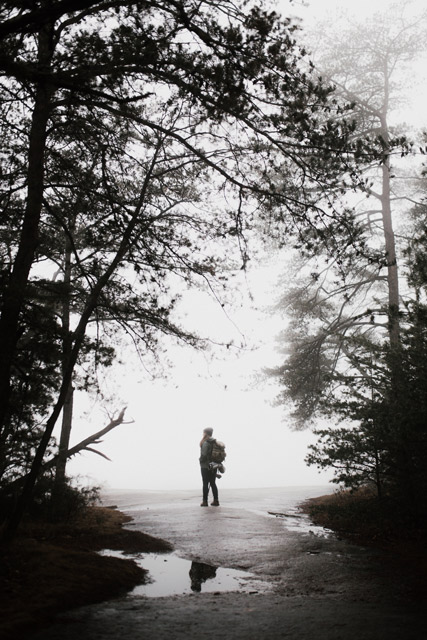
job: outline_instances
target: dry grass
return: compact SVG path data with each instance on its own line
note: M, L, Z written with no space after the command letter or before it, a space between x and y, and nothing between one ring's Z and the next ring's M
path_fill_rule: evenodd
M171 549L170 544L139 532L123 530L122 525L131 519L116 510L98 507L88 508L78 519L66 525L55 525L37 522L26 523L15 541L6 548L0 548L0 591L2 595L0 602L0 636L3 640L25 638L29 631L33 632L49 623L57 613L79 606L102 601L125 592L144 581L145 571L130 560L101 556L95 552L106 548L131 552L166 551Z
M368 544L384 547L403 538L408 539L408 537L417 539L424 536L424 532L414 526L407 514L399 512L396 506L386 497L379 501L375 492L367 486L353 491L343 490L324 496L308 500L303 506L303 510L309 514L314 523L331 529L345 537Z
M350 492L345 490L308 500L300 508L308 514L314 523L334 531L338 536L364 546L374 547L384 552L383 559L385 563L406 575L411 584L411 589L415 597L425 599L427 595L427 532L423 527L415 526L407 516L392 508L385 500L383 504L369 488L362 488L357 491Z

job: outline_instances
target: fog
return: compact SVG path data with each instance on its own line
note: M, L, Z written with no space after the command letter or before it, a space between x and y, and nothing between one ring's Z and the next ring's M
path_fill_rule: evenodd
M163 371L168 377L161 377L155 367L142 363L129 346L122 348L121 361L100 384L107 399L103 402L80 393L77 398L71 446L102 427L110 421L105 411L112 413L126 405L126 423L109 433L97 447L110 461L87 451L69 462L68 474L80 476L83 482L108 488L127 489L195 489L200 487L199 442L203 428L211 426L215 436L227 445L226 472L218 485L230 488L282 486L325 485L332 477L332 472L322 472L306 466L304 461L308 446L317 440L310 429L295 431L285 408L273 405L278 389L260 379L261 368L279 363L275 337L284 325L285 319L267 312L278 294L276 282L284 266L264 257L263 265L252 266L247 274L241 274L234 281L234 305L226 312L208 296L200 292L186 292L179 309L182 317L203 336L209 336L213 343L232 341L241 348L213 348L201 353L164 342L168 348ZM317 0L306 7L301 3L292 3L290 13L299 15L310 25L339 9L346 8L365 16L393 3L387 2ZM408 115L415 123L423 112L424 102L410 103ZM413 2L414 8L423 8L423 2ZM286 13L289 4L282 0L281 5Z
M110 401L100 402L79 393L72 436L74 444L109 422L106 412L126 406L126 423L107 434L97 449L110 458L110 462L90 452L85 452L69 462L68 473L81 475L85 482L109 488L138 489L188 489L200 486L199 443L204 427L211 426L214 430L214 436L226 443L226 472L219 483L231 488L326 484L331 475L306 466L304 462L308 444L316 440L310 430L295 432L290 427L291 421L282 407L272 406L279 389L267 384L260 375L262 368L278 362L275 338L285 320L267 311L276 294L275 283L282 266L268 264L241 275L234 297L239 301L228 314L206 294L199 292L187 292L180 306L181 315L186 315L187 326L197 327L201 335L208 336L215 342L234 342L244 348L227 348L214 347L199 353L188 347L169 346L167 356L171 365L165 369L165 377L151 377L130 347L121 355L125 362L115 366L101 385L104 393L113 396Z

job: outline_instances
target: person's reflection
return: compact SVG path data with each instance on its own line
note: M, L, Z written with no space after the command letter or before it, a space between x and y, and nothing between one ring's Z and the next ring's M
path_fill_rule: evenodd
M193 561L189 573L191 581L191 590L194 591L200 592L202 583L209 579L214 578L216 574L217 567L202 563Z

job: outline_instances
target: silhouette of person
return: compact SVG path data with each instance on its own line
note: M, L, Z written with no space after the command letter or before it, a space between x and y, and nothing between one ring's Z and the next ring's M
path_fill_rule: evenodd
M204 507L208 507L208 498L209 488L212 488L213 499L212 506L219 506L218 493L218 489L216 485L216 479L217 473L216 469L211 469L210 466L213 444L215 440L212 436L213 432L212 428L209 427L204 429L202 439L200 443L201 450L200 459L199 458L203 483L203 498L200 506Z
M216 577L216 573L217 567L202 563L193 561L190 569L189 574L191 581L191 591L201 592L202 587L202 583L206 582L209 579Z

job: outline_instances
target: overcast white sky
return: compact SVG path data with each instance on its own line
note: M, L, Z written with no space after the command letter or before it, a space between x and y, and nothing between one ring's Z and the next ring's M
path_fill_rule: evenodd
M244 336L249 347L238 359L232 352L227 358L211 361L208 356L177 348L172 349L169 355L174 364L168 380L151 380L132 353L125 357L126 364L115 368L114 377L108 382L109 392L115 392L116 401L108 404L110 410L126 405L128 419L133 419L134 423L122 425L108 435L98 448L112 459L111 463L91 453L80 455L69 463L68 473L81 475L87 482L117 489L200 489L199 442L204 426L212 426L216 437L227 444L226 472L219 485L232 488L282 486L325 485L332 476L331 472L320 472L304 464L307 446L316 440L310 431L296 432L290 429L283 408L273 407L271 401L277 390L254 383L254 378L261 367L277 362L274 340L284 321L263 313L262 309L271 304L276 293L274 287L279 270L270 264L249 272L247 284L242 278L239 288L242 306L232 314L231 321L226 318L220 308L192 293L187 296L183 310L205 335L211 331L214 338L234 337L238 341ZM337 7L346 8L360 15L367 15L393 2L363 0L313 0L306 9L298 2L291 6L311 22L324 18L328 11L332 16ZM72 445L109 422L99 404L88 398L80 397L77 403ZM414 119L420 120L425 112L425 101L412 105ZM250 291L258 310L252 309L245 291ZM413 5L423 8L425 1L417 0ZM288 2L281 0L280 6L286 9Z

